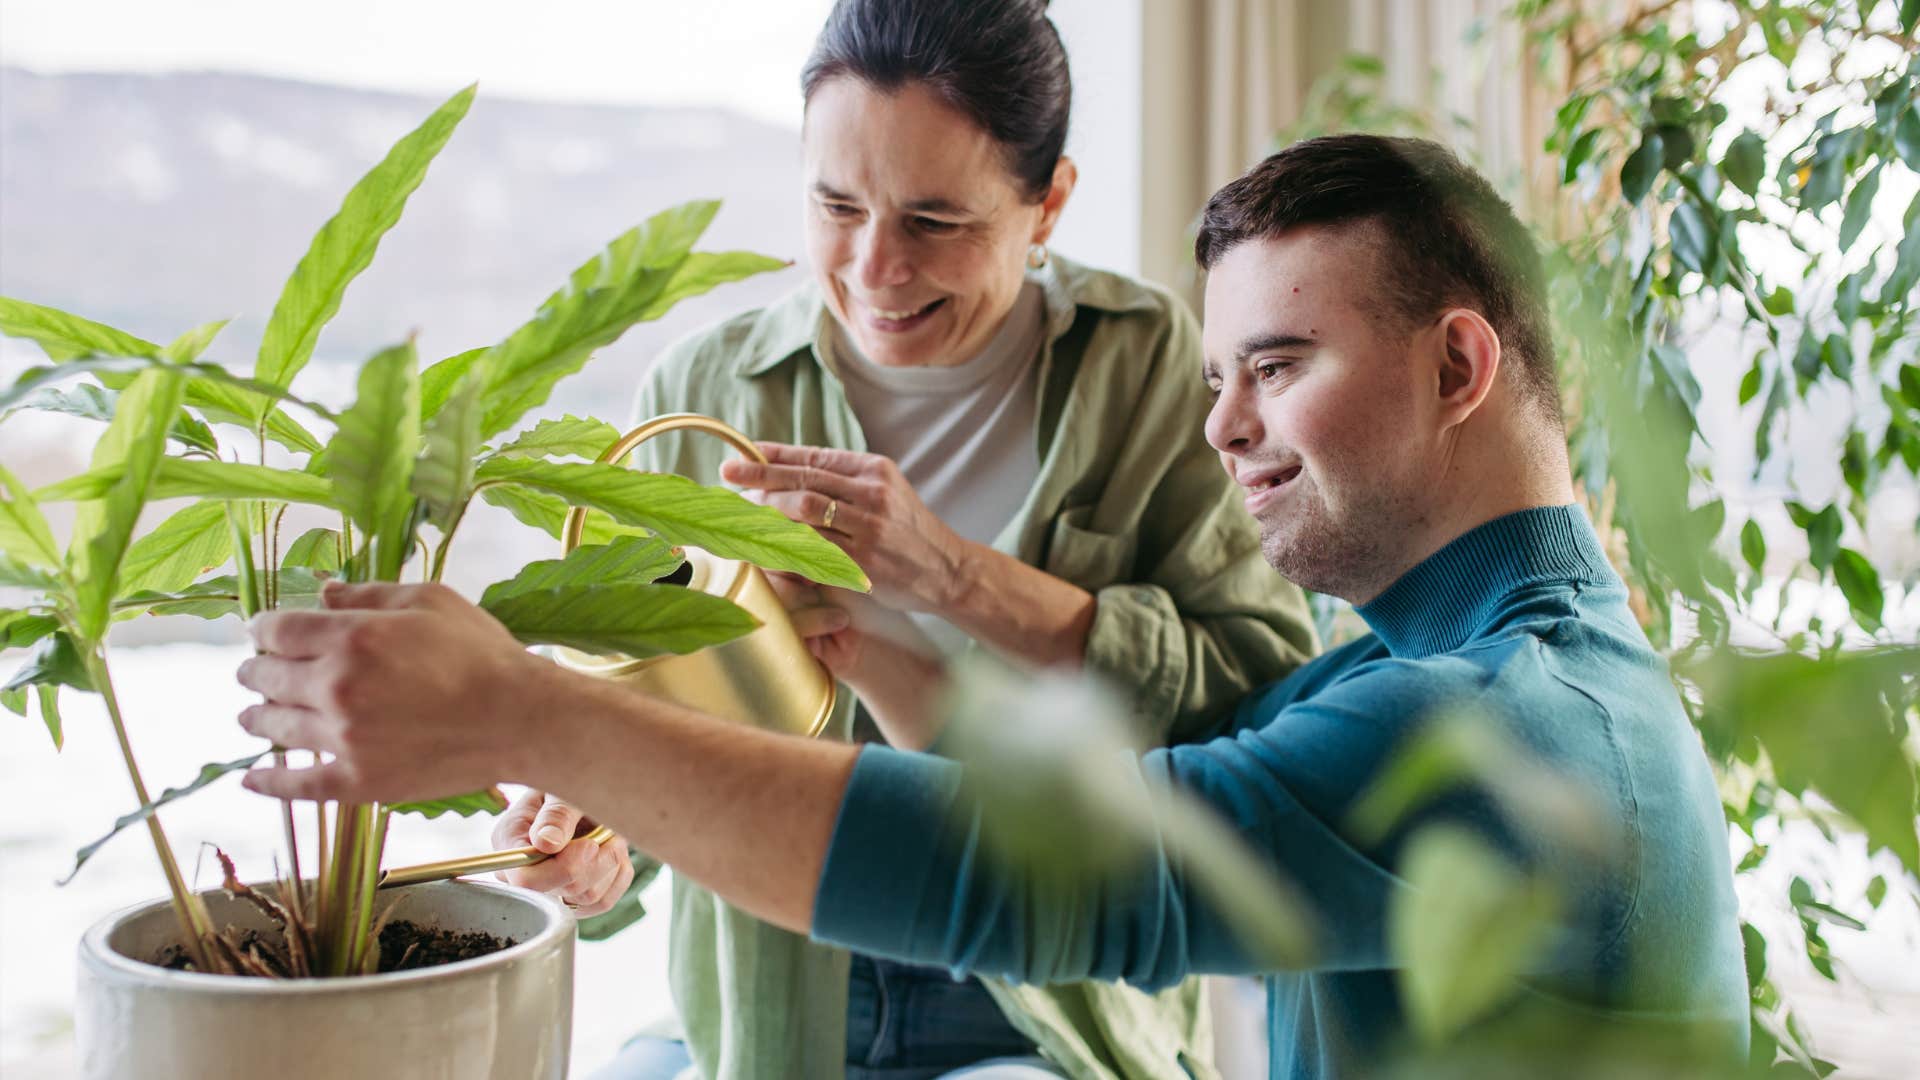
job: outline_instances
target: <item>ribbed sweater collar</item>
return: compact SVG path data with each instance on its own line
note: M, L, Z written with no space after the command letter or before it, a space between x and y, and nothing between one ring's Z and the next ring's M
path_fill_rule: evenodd
M1414 567L1372 601L1358 608L1358 613L1393 655L1414 658L1440 654L1460 648L1493 616L1505 599L1518 591L1546 583L1613 582L1617 579L1584 512L1575 505L1527 509L1489 521L1460 536Z

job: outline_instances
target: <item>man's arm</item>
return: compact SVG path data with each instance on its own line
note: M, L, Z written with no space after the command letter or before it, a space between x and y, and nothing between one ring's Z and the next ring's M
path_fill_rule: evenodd
M492 617L442 586L331 584L322 596L328 610L266 613L252 624L262 654L242 664L239 681L267 698L241 715L242 727L288 747L321 751L333 759L315 767L255 770L245 778L248 788L275 796L365 802L443 797L505 781L560 794L652 855L763 919L803 933L810 927L816 885L856 750L848 745L801 739L722 722L529 655Z
M285 745L335 755L323 766L250 772L246 786L274 796L390 802L444 796L507 780L562 794L669 865L761 919L863 950L1025 981L1123 978L1142 987L1163 985L1193 972L1243 972L1263 968L1191 876L1181 851L1150 841L1131 864L1112 873L1067 880L999 861L982 848L981 807L961 783L962 767L922 755L801 739L725 723L562 668L525 652L492 617L440 586L330 586L324 612L271 612L253 623L263 655L244 662L239 680L268 698L241 716L247 730ZM1238 738L1150 753L1132 762L1140 785L1178 788L1206 802L1310 903L1319 967L1377 967L1386 963L1383 912L1399 881L1330 825L1400 734L1390 729L1419 698L1376 693L1327 707L1297 705L1284 720Z

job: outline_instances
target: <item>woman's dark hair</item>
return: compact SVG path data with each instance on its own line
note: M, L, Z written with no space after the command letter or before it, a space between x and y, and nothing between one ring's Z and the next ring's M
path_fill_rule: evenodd
M837 0L802 71L802 90L807 101L827 81L848 75L886 94L917 83L976 123L1002 147L1011 173L1029 202L1045 198L1066 140L1071 100L1071 82L1064 46L1045 10L1046 0Z
M1540 256L1530 233L1489 183L1444 147L1429 140L1350 134L1309 139L1282 149L1215 193L1206 206L1194 248L1197 263L1206 271L1237 245L1309 225L1378 224L1378 296L1388 312L1409 327L1431 318L1450 304L1476 306L1510 352L1518 357L1524 390L1557 421L1561 413Z

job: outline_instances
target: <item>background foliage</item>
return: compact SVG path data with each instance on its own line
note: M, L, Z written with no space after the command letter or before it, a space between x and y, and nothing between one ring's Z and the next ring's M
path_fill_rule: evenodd
M1916 578L1920 578L1920 382L1914 314L1920 262L1920 55L1914 38L1920 0L1683 0L1621 4L1523 0L1502 14L1524 29L1526 78L1553 114L1539 174L1511 183L1509 193L1536 225L1547 260L1576 480L1631 587L1647 633L1665 652L1718 775L1742 876L1757 874L1786 823L1811 822L1834 848L1863 837L1870 852L1890 852L1901 872L1875 876L1861 897L1836 897L1832 881L1796 876L1779 902L1798 916L1794 940L1773 940L1746 924L1755 1068L1822 1075L1832 1070L1769 976L1768 949L1800 949L1824 978L1838 978L1824 935L1834 926L1859 929L1867 908L1919 898L1920 840L1916 835ZM1379 60L1359 55L1313 90L1301 122L1280 141L1346 129L1424 135L1459 145L1469 122L1385 100ZM1752 448L1716 446L1705 432L1732 428Z

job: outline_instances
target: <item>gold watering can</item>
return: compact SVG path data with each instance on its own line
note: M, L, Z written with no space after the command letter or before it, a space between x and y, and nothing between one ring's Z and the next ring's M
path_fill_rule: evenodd
M565 668L601 677L726 720L811 737L825 729L837 701L837 683L806 647L763 571L752 563L718 558L698 548L686 547L685 587L724 597L749 611L762 625L742 637L684 655L670 654L639 659L618 655L596 655L568 648L555 649L554 660ZM615 464L648 439L671 431L688 430L717 436L744 455L764 465L768 460L748 437L719 420L698 414L676 413L650 419L622 436L597 460ZM530 846L385 871L378 886L384 888L533 865L551 856ZM562 535L563 551L572 552L580 543L589 509L575 506L566 519ZM603 844L615 834L602 824L584 835Z

